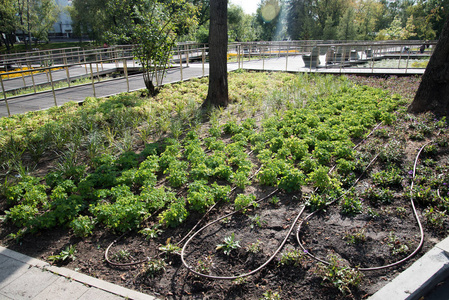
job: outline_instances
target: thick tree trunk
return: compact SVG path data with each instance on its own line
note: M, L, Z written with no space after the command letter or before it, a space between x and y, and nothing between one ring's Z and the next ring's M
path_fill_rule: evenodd
M210 18L209 41L209 63L210 69L208 94L206 99L204 105L219 106L228 106L228 95L227 62L227 0L210 0Z
M443 30L423 76L419 87L412 104L408 107L408 111L414 113L420 113L430 111L434 113L438 116L449 116L449 17L444 26Z

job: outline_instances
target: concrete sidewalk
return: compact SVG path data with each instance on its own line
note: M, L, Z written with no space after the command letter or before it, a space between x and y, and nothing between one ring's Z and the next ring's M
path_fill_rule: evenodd
M48 300L57 299L64 299L68 300L77 299L116 300L125 299L156 300L155 297L132 290L89 276L64 268L52 266L43 261L32 258L0 246L0 299L32 299L37 300L44 299Z

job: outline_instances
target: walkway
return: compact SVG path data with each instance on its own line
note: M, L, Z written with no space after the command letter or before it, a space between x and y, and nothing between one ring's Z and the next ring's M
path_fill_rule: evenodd
M295 72L313 72L327 74L347 74L370 75L374 74L383 75L423 75L424 69L384 69L329 67L311 68L306 68L301 55L282 57L259 60L244 61L239 67L248 70L280 71ZM94 91L91 83L87 84L58 89L55 90L55 97L51 91L7 98L11 115L24 113L26 112L47 109L56 105L60 106L70 101L81 102L87 97L94 96ZM181 69L178 65L173 68L168 70L163 82L166 84L185 80L209 75L209 68L208 64L204 64L204 73L202 63L190 63L189 67L183 66L181 75ZM127 81L124 77L94 83L95 97L106 97L128 91ZM141 74L129 76L129 91L134 91L146 88ZM21 77L13 80L4 80L5 89L8 90L23 86L23 80ZM80 76L86 76L86 71L84 66L77 66L70 69L70 77ZM106 73L116 69L116 65L112 63L99 66L98 72ZM65 70L52 72L53 80L66 80ZM0 101L0 117L8 116L8 113L5 101ZM232 71L238 69L238 62L228 63L228 71ZM46 74L40 74L39 77L35 75L35 83L39 78L39 82L46 82ZM32 85L30 77L25 80L28 87ZM93 64L94 74L96 71L96 64ZM324 56L320 56L321 61L324 61ZM128 67L134 65L129 62Z
M72 300L76 299L81 300L88 300L92 299L101 300L120 300L125 299L148 300L155 300L155 297L109 283L108 282L63 268L52 266L47 263L27 256L10 250L0 246L0 299L11 299L18 300L22 299L45 300L58 300L63 299Z

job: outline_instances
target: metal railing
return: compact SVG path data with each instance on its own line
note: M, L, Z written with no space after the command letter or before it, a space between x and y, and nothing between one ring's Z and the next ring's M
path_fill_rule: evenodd
M289 70L294 65L299 71L310 72L316 72L324 69L341 71L353 68L370 69L372 73L377 68L376 61L390 57L398 61L394 68L407 70L411 68L409 62L412 57L419 58L429 57L433 51L437 41L386 41L382 42L318 41L282 41L278 42L264 42L230 43L228 47L228 62L236 63L238 68L248 68L247 62L255 61L262 62L262 70L265 70L265 62L276 57L278 64L283 64L282 59L285 59L285 71ZM55 105L57 101L55 93L55 82L66 81L69 88L72 81L82 77L91 79L93 95L96 96L95 87L95 76L99 82L100 76L107 72L113 73L121 66L129 90L128 65L131 61L133 67L139 67L133 55L133 45L125 45L98 49L84 50L76 47L46 51L27 52L22 56L15 54L2 56L3 64L13 64L19 68L24 65L28 66L31 70L19 70L2 73L0 77L3 99L10 115L7 92L12 93L21 89L32 88L31 94L37 93L37 85L47 85L51 87ZM179 80L184 81L183 69L193 62L202 62L202 76L206 76L205 69L208 57L208 49L207 44L190 43L180 43L172 50L171 67L179 68L180 72ZM5 88L4 82L8 83L19 73L22 80L23 86L12 89ZM81 75L74 76L70 74L70 69L77 66L84 66L85 72ZM35 76L43 77L44 73L46 78L45 82L35 83ZM104 70L103 65L107 63L114 63L115 69L111 68ZM57 72L59 79L53 79L54 72ZM65 77L60 76L65 70ZM58 73L55 68L62 69ZM39 71L41 75L33 74ZM15 78L16 82L21 79Z

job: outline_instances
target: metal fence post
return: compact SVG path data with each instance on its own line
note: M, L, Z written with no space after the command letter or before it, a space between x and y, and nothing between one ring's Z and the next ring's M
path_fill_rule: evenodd
M49 71L49 75L52 89L53 96L54 98L54 102L55 106L59 106L57 104L55 92L54 88L53 79L52 81L51 67L47 70Z
M94 82L93 71L92 67L92 63L90 63L90 68L91 78L93 90L94 97L96 98L96 94Z
M7 109L8 115L8 116L12 115L10 113L9 105L7 99L6 93L3 82L2 77L0 74L0 79L3 95Z
M179 47L178 48L178 52L180 67L180 79L182 82L183 78L183 71L182 60L181 51Z
M130 91L129 86L129 81L127 67L127 60L125 59L123 60L124 70L125 76L127 84L127 92L129 92Z
M202 51L202 75L204 78L205 74L205 48L203 48Z

